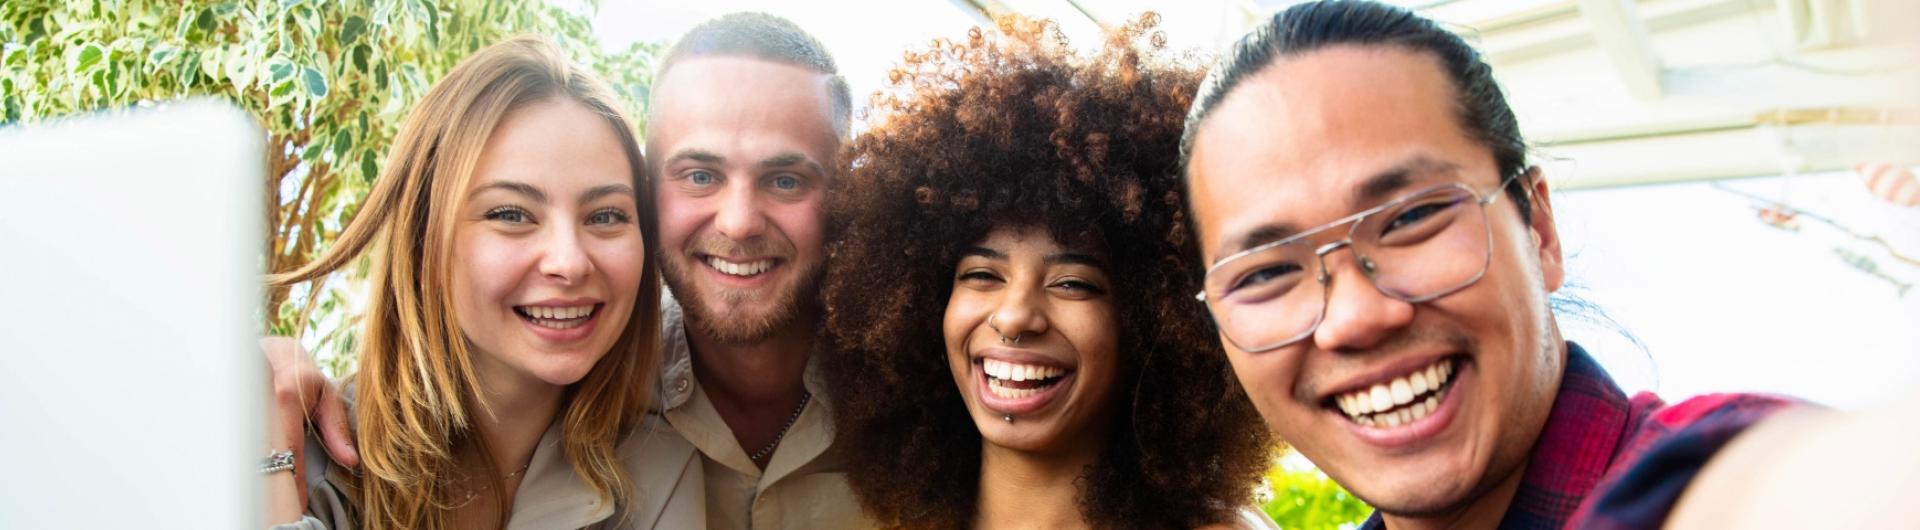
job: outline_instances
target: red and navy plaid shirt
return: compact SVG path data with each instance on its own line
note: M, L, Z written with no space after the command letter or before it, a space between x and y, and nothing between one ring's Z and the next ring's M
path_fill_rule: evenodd
M1706 463L1738 433L1774 413L1801 402L1787 398L1756 394L1710 394L1669 406L1653 393L1643 392L1629 399L1600 366L1577 345L1569 342L1565 375L1543 432L1533 451L1522 482L1500 524L1500 529L1632 529L1661 527L1681 493ZM1369 530L1386 528L1377 512L1360 527Z

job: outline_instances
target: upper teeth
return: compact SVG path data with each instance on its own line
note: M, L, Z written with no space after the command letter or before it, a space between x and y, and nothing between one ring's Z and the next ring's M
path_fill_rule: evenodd
M539 306L524 306L523 309L528 316L545 319L570 319L583 318L590 315L595 305L589 304L578 306L561 307Z
M984 359L983 363L986 374L997 379L1017 381L1042 380L1060 376L1066 373L1064 369L1040 365L1017 364L993 359Z
M724 260L718 257L708 257L706 261L710 266L723 273L738 276L752 276L764 272L773 266L775 260L765 259L742 263L737 263Z
M1452 374L1453 365L1450 361L1443 359L1416 371L1367 388L1340 395L1335 398L1337 405L1347 416L1367 425L1383 424L1387 426L1395 426L1422 418L1436 407Z

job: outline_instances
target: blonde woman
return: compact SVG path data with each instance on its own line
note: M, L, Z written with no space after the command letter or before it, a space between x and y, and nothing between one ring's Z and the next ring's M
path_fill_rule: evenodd
M269 516L283 528L578 528L616 525L637 495L631 474L616 451L644 418L658 363L659 279L650 255L654 240L642 162L629 122L608 88L543 40L524 36L489 47L468 58L435 85L407 118L364 206L330 250L305 268L268 278L279 287L312 280L364 257L370 259L370 292L358 372L344 381L360 465L354 468L331 465L318 449L304 452L307 485L285 472L269 474ZM301 508L298 489L305 488L310 500ZM298 441L280 440L283 451Z

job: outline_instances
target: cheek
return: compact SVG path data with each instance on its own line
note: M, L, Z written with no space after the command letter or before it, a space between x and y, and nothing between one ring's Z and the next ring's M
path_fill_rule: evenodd
M967 355L966 346L968 338L978 325L981 311L978 302L957 288L950 298L943 315L942 326L945 348L957 372L964 366Z
M606 277L611 291L608 296L631 303L637 294L647 258L651 259L646 252L643 238L636 232L621 237L605 240L596 245L592 253L596 268Z
M769 216L778 227L783 235L795 246L797 251L804 255L820 255L823 244L823 208L822 195L816 191L804 200L792 203L781 204L768 212Z
M456 239L453 266L453 297L457 317L463 321L483 321L496 310L503 312L524 268L519 250L521 246L505 238L479 231L460 234Z
M1080 371L1085 381L1096 382L1111 387L1124 371L1119 354L1119 317L1109 304L1094 303L1082 305L1058 319L1064 333L1074 345L1080 356Z
M658 245L665 250L677 248L687 241L702 219L703 201L695 198L676 196L670 191L656 189L658 233L661 240Z

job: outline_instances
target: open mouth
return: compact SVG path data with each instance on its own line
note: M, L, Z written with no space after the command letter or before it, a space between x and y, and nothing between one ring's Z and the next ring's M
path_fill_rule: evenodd
M534 325L546 328L560 330L576 328L588 322L604 304L588 304L573 306L514 306L513 311L522 319Z
M1012 400L1027 398L1041 394L1055 387L1071 374L1072 370L1059 367L1034 364L1023 364L993 359L982 359L978 361L982 366L988 391L996 397Z
M1337 411L1351 422L1368 427L1395 427L1412 423L1428 416L1443 402L1454 381L1453 377L1459 361L1458 357L1445 357L1417 370L1365 388L1328 397L1323 405Z
M781 260L777 258L766 258L743 261L735 261L709 255L699 255L699 260L714 270L729 276L749 278L763 274L779 265Z

